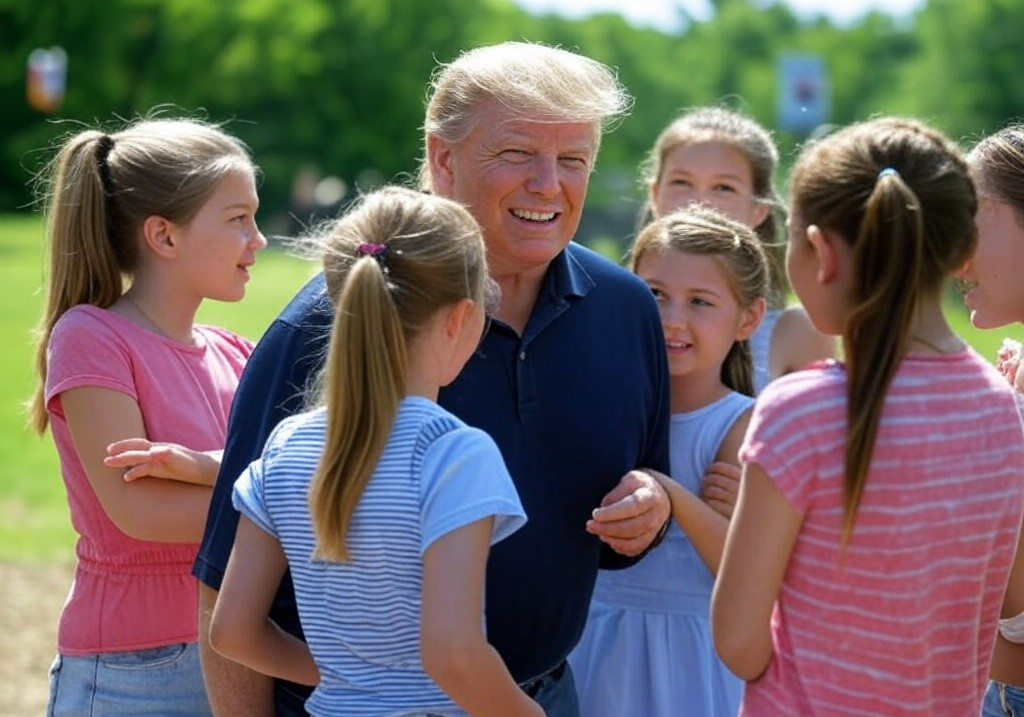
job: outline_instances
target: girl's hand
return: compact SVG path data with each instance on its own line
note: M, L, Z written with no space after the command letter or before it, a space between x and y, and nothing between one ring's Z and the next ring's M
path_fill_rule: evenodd
M198 452L173 443L157 443L141 438L120 440L108 446L104 465L113 468L125 468L124 481L130 482L143 477L159 478L209 486L214 484L219 468L222 451Z
M1021 343L1012 339L1006 338L1003 341L998 352L996 364L997 369L1001 372L1014 387L1018 386L1018 368L1021 361L1022 347Z
M734 464L722 461L716 461L709 466L703 479L700 494L705 503L721 515L727 518L731 518L738 498L741 468Z

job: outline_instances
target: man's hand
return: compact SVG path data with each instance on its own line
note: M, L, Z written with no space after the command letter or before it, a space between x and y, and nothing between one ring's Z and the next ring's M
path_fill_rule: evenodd
M627 473L613 490L604 497L600 506L593 511L591 520L587 520L586 529L622 555L631 556L640 554L650 546L669 517L671 508L668 495L656 479L647 472L637 469Z

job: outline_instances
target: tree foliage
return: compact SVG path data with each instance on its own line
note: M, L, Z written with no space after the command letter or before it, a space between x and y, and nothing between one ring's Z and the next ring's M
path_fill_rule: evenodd
M72 0L0 0L0 92L5 99L0 124L0 211L26 206L31 201L29 178L48 158L55 138L82 126L142 115L157 107L220 121L249 144L265 173L260 193L270 212L287 208L292 178L304 168L340 177L351 187L412 175L422 152L420 132L427 83L437 63L453 59L462 49L508 39L537 40L577 50L614 66L636 99L633 113L605 140L590 206L636 201L636 166L663 125L684 108L715 102L739 107L770 127L776 125L777 61L781 54L798 50L823 56L829 73L832 123L842 124L882 113L914 114L939 125L957 137L970 139L1004 124L1024 107L1024 46L1017 37L1024 24L1024 5L1017 0L930 0L914 17L902 21L872 12L848 27L836 27L823 18L799 18L784 4L750 0L715 0L713 18L700 22L680 11L684 27L676 34L632 26L617 14L597 14L583 20L528 15L510 0L248 0L239 3L198 0L105 0L102 4ZM25 104L25 61L32 50L60 45L69 56L67 93L60 111L44 116ZM783 151L791 150L802 138L778 132Z

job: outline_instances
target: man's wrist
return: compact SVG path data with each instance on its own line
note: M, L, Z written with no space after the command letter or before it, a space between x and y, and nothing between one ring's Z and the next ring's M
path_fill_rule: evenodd
M667 533L672 521L671 512L658 531L651 543L650 547L652 548L661 543Z

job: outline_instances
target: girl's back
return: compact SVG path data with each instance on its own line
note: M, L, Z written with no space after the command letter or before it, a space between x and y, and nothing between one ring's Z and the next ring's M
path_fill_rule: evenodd
M347 715L380 714L433 706L440 710L451 706L451 701L423 670L420 652L420 618L424 548L454 526L484 515L496 515L492 541L501 540L524 523L515 492L493 440L425 398L407 397L401 404L396 421L377 468L360 499L347 540L353 559L347 563L313 558L317 537L309 518L307 486L321 456L328 422L324 408L285 420L272 435L262 459L254 463L235 487L235 505L280 541L289 562L305 636L319 668L321 681L308 702L312 714L342 712Z
M988 363L969 349L948 356L907 355L888 389L868 479L859 504L854 530L838 560L843 526L843 451L846 433L846 375L839 363L790 375L769 386L756 407L742 460L760 465L803 518L773 615L773 631L781 645L763 677L747 686L744 714L813 715L817 706L830 705L828 714L859 715L898 714L963 715L974 712L983 694L994 633L982 626L992 625L998 615L1024 500L1019 471L1024 462L1024 437L1018 422L1004 420L1014 414L1014 399L1005 382Z

